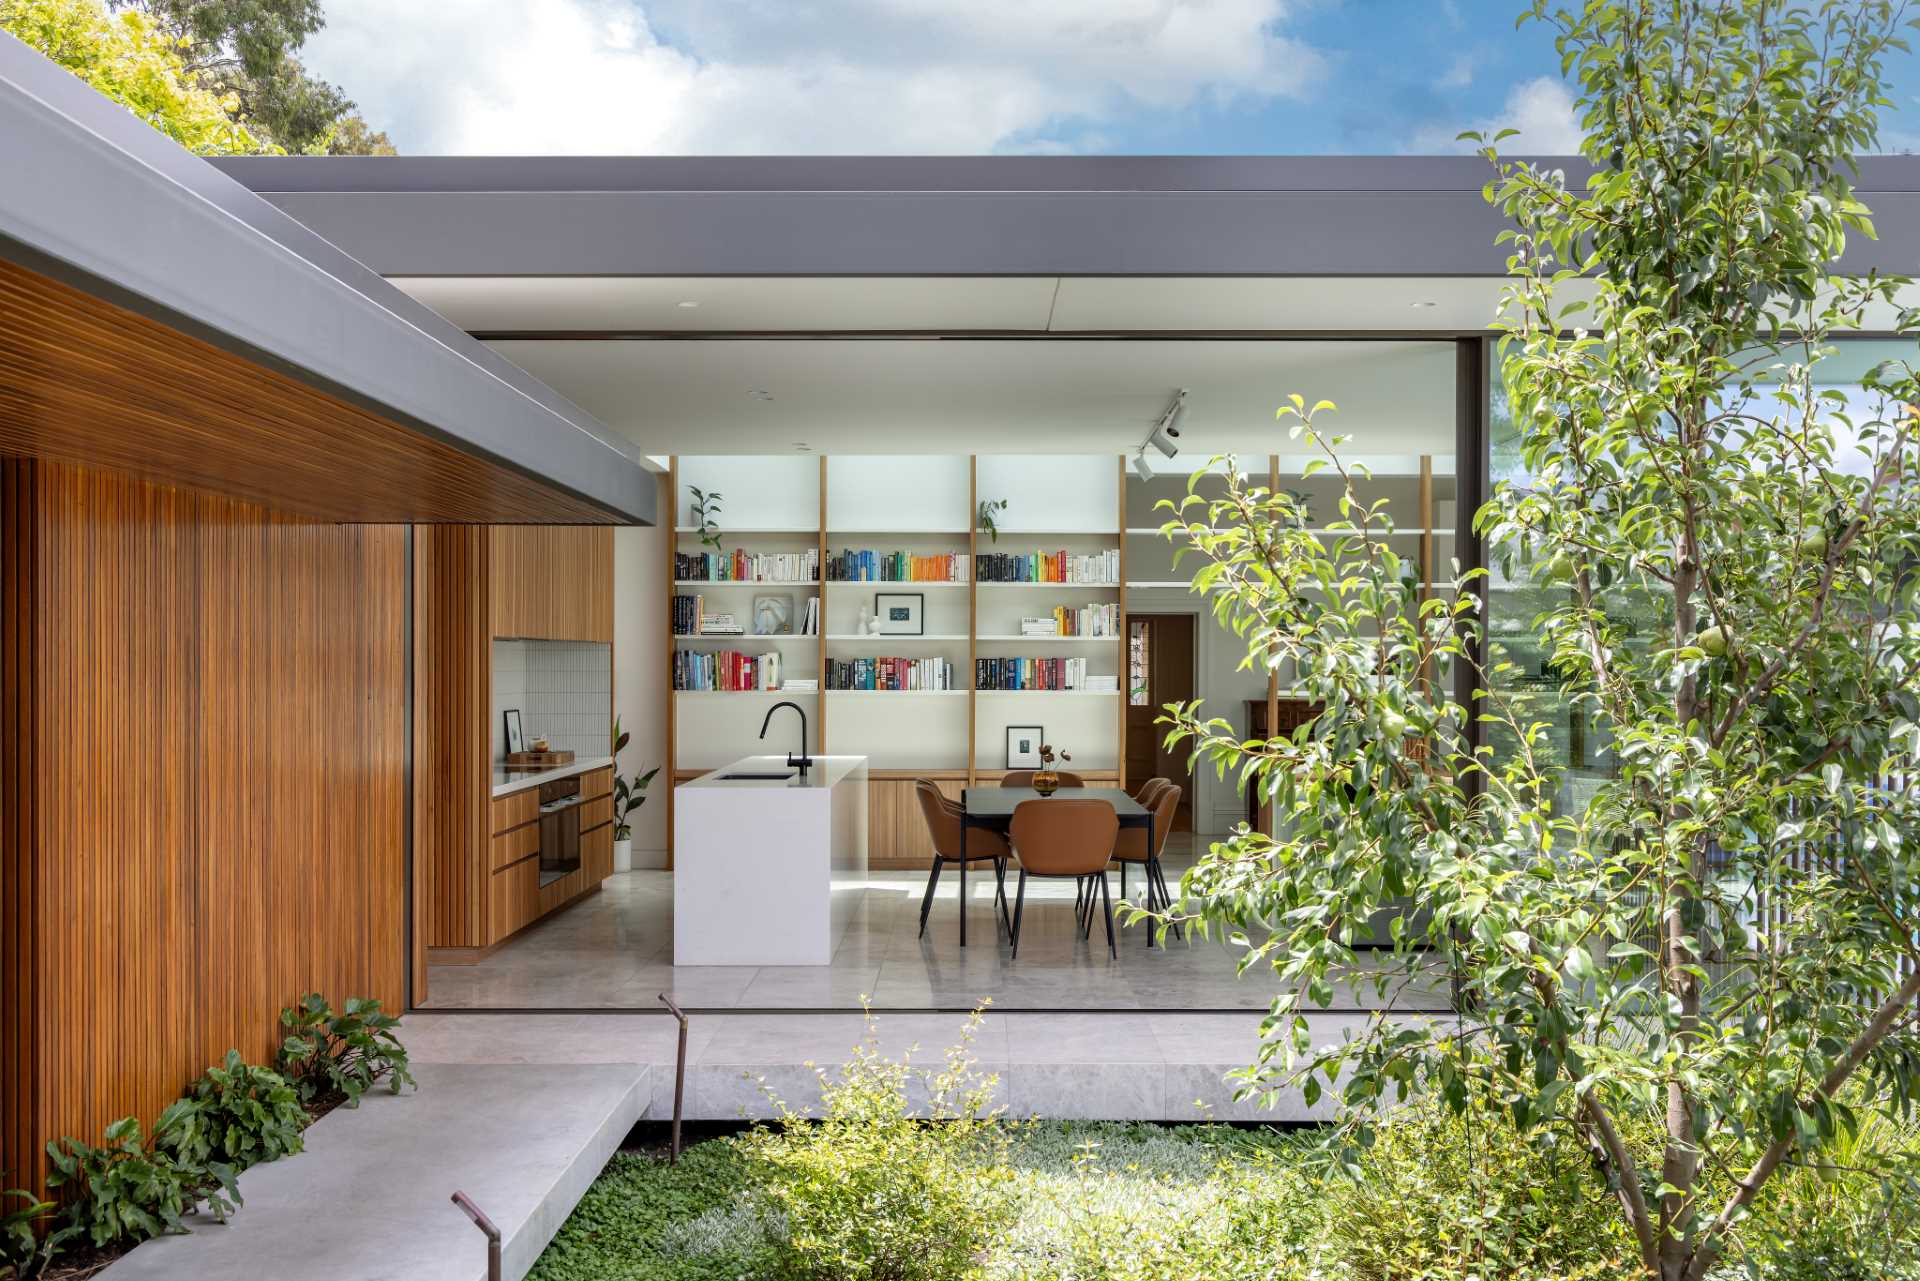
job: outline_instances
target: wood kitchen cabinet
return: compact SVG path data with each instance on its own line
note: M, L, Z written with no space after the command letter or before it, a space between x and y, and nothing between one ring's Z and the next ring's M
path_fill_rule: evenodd
M611 770L601 769L582 776L582 868L542 888L538 882L537 790L491 798L493 642L496 637L612 643L613 534L607 527L415 526L413 536L413 814L415 926L414 999L425 999L426 962L474 961L522 928L598 885L611 871Z

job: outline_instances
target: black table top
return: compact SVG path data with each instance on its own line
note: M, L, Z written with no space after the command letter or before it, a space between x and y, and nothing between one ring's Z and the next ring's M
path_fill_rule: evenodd
M1030 788L1009 788L993 786L964 788L962 804L967 815L974 818L1010 818L1015 808L1024 801L1041 799L1040 793ZM1063 787L1054 792L1054 799L1095 799L1110 802L1119 818L1137 818L1149 812L1120 788Z

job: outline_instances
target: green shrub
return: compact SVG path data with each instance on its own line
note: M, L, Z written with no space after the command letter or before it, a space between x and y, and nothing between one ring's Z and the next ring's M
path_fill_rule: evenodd
M1817 1165L1793 1164L1774 1179L1731 1252L1730 1275L1758 1274L1768 1281L1920 1281L1920 1128L1891 1124L1882 1113L1863 1112L1859 1127L1841 1132L1832 1144L1820 1151Z
M378 1000L350 997L342 1011L336 1012L319 993L307 993L296 1006L281 1010L281 1024L288 1030L277 1059L278 1070L292 1084L302 1104L311 1107L337 1101L352 1108L370 1087L384 1078L392 1094L415 1082L410 1074L406 1052L393 1030L401 1020L382 1013Z
M835 1078L819 1070L824 1112L817 1120L793 1111L777 1097L778 1121L739 1140L756 1165L766 1209L785 1222L784 1263L789 1274L812 1281L941 1281L977 1275L984 1253L1008 1223L1010 1171L1006 1161L1008 1129L990 1105L995 1079L975 1071L969 1050L982 1016L976 1011L941 1069L915 1068L909 1054L896 1063L879 1054L871 1014L867 1039Z
M237 1051L229 1050L222 1066L211 1068L189 1087L186 1097L195 1103L193 1124L179 1126L168 1135L168 1148L185 1163L204 1164L218 1157L240 1170L302 1150L302 1132L310 1120L293 1088L280 1074L268 1068L246 1064Z
M53 1168L47 1179L50 1189L71 1188L74 1197L65 1210L65 1222L97 1247L140 1241L158 1235L185 1232L184 1216L203 1207L222 1223L241 1200L233 1166L224 1162L183 1160L172 1149L191 1145L180 1134L197 1126L197 1103L183 1098L168 1106L155 1123L151 1142L144 1139L138 1119L125 1116L106 1127L103 1144L97 1147L69 1137L48 1143L47 1150Z
M25 1190L11 1189L0 1194L0 1199L19 1202L0 1215L0 1276L10 1281L27 1281L40 1275L74 1232L72 1227L62 1227L41 1237L38 1231L42 1222L56 1208Z
M1477 1108L1456 1115L1431 1097L1396 1108L1379 1123L1375 1142L1359 1156L1357 1167L1326 1179L1324 1247L1331 1272L1354 1281L1459 1281L1497 1276L1507 1281L1595 1281L1633 1275L1640 1261L1617 1204L1594 1179L1592 1159L1568 1127L1548 1128L1522 1138L1505 1117ZM1651 1145L1654 1133L1650 1121L1633 1132L1633 1118L1621 1118L1622 1131Z

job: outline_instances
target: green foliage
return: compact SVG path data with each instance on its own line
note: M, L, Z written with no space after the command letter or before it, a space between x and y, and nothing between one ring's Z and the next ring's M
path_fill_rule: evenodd
M1612 1198L1591 1180L1592 1158L1571 1128L1550 1128L1523 1134L1482 1107L1456 1113L1433 1098L1394 1111L1378 1128L1376 1141L1348 1175L1329 1180L1325 1188L1327 1257L1336 1274L1357 1281L1421 1281L1495 1275L1513 1281L1607 1281L1632 1272L1638 1253ZM1654 1125L1637 1117L1628 1137L1639 1152L1653 1149Z
M617 773L617 758L630 740L630 736L622 730L620 719L616 716L613 735L613 755L616 760L616 770L613 787L613 817L615 826L614 839L619 840L630 840L632 835L629 815L640 808L646 801L645 791L659 771L659 766L627 779Z
M67 1136L46 1145L52 1168L47 1181L51 1189L72 1189L64 1217L66 1226L97 1247L135 1243L157 1235L186 1232L185 1216L203 1208L221 1223L241 1201L234 1167L224 1162L199 1162L175 1156L175 1150L194 1146L195 1141L184 1136L198 1126L198 1104L183 1097L167 1107L155 1122L151 1141L146 1140L136 1117L123 1117L108 1126L100 1147Z
M321 0L107 0L112 9L142 15L175 42L194 81L232 104L233 117L279 149L295 154L393 154L387 135L372 131L340 89L311 75L295 55L306 39L325 25Z
M283 1076L268 1068L246 1064L237 1051L229 1050L222 1065L210 1069L189 1087L186 1098L195 1104L195 1123L178 1127L167 1135L170 1149L186 1164L201 1164L217 1158L240 1170L302 1150L302 1132L310 1120L296 1092Z
M687 1149L676 1167L647 1156L617 1155L588 1191L530 1273L530 1281L597 1281L610 1277L644 1277L651 1281L704 1281L716 1277L776 1277L779 1229L768 1232L750 1189L754 1164L745 1151L729 1141L710 1141Z
M1878 0L1595 0L1550 16L1567 72L1578 82L1592 178L1577 191L1560 172L1500 159L1487 193L1513 223L1499 371L1527 475L1503 483L1475 518L1496 561L1534 575L1545 607L1530 629L1615 773L1587 799L1561 809L1562 769L1513 669L1475 656L1484 632L1476 570L1423 602L1388 539L1393 519L1304 398L1280 409L1342 489L1332 535L1313 534L1296 498L1231 474L1224 497L1191 496L1168 526L1202 561L1192 579L1259 670L1281 671L1322 713L1290 737L1248 743L1192 705L1169 709L1170 740L1273 799L1279 835L1243 834L1217 847L1184 878L1179 910L1271 966L1283 986L1249 1089L1336 1090L1355 1147L1378 1140L1381 1104L1425 1091L1459 1114L1502 1118L1517 1141L1568 1133L1590 1153L1589 1185L1615 1197L1643 1276L1698 1281L1777 1209L1762 1192L1788 1161L1814 1162L1877 1114L1905 1115L1920 1087L1920 1027L1908 1015L1920 986L1920 796L1899 785L1920 745L1920 508L1910 484L1920 469L1920 382L1905 364L1878 367L1851 401L1825 390L1829 340L1873 309L1912 334L1894 279L1834 275L1847 236L1872 232L1851 185L1851 156L1874 143L1882 57L1900 48L1901 8ZM1448 1023L1381 1017L1349 1042L1314 1046L1303 1015L1352 983L1386 996L1455 997L1463 1017ZM1649 1151L1634 1150L1627 1119L1653 1114L1661 1132ZM1459 664L1471 673L1464 703L1449 693ZM1393 946L1361 955L1378 930Z
M406 1051L394 1032L401 1020L382 1013L378 1000L350 997L341 1011L336 1012L319 993L307 993L296 1006L283 1009L279 1020L287 1032L280 1049L277 1066L308 1108L338 1100L351 1108L370 1087L385 1078L390 1093L399 1094L404 1086L415 1084L409 1070Z
M238 106L232 99L199 83L186 67L176 42L146 14L135 11L108 14L97 0L0 0L0 26L184 147L200 154L254 153L269 148L234 117Z
M722 544L717 518L721 511L722 497L719 492L708 492L690 485L689 489L694 501L691 513L702 544L713 547L717 551L721 550Z
M0 1213L0 1276L10 1281L29 1281L41 1275L74 1233L74 1228L64 1227L41 1236L40 1228L55 1209L54 1204L41 1200L26 1190L10 1189L0 1194L0 1200L17 1202Z
M1004 1225L1009 1205L1005 1134L991 1103L995 1079L976 1072L969 1046L983 1016L976 1011L939 1069L917 1068L910 1052L895 1061L880 1054L875 1019L869 1013L867 1038L836 1076L819 1069L824 1112L817 1120L793 1111L776 1097L777 1125L755 1130L740 1142L754 1162L766 1208L785 1224L784 1261L790 1276L818 1281L937 1281L975 1275L977 1260Z
M1005 499L993 500L981 499L978 504L977 519L978 528L990 534L990 540L997 543L998 532L997 521L999 514L1008 508L1010 501Z

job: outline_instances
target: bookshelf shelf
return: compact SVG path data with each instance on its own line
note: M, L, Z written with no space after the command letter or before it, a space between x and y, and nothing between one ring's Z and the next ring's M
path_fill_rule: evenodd
M856 588L885 591L910 591L926 589L964 589L973 585L968 581L925 580L915 581L897 581L842 579L827 579L825 585L831 588Z
M818 693L814 690L798 690L781 689L777 690L674 690L675 698L694 700L708 700L712 699L800 697Z
M742 526L722 525L717 531L723 542L737 535L786 535L812 538L819 532L813 527L781 526ZM702 531L698 525L675 525L674 533L681 535L697 535Z
M980 642L997 644L1008 643L1060 644L1114 644L1120 641L1120 636L1091 636L1079 635L1057 636L1032 636L1017 634L993 634L981 633L974 638Z
M676 643L685 642L732 643L744 645L755 645L763 643L810 643L821 639L815 634L775 634L767 635L745 634L686 634L676 633L673 638Z
M966 642L969 638L965 633L910 635L876 635L857 633L837 633L826 635L826 640L837 643L864 643L882 647L897 644Z
M1032 698L1065 697L1109 698L1119 697L1120 690L1007 690L979 689L974 693L983 697L1009 697Z
M714 580L691 580L677 579L673 581L673 587L706 589L719 588L779 588L816 587L820 585L819 580L762 580L740 579Z
M850 697L867 698L943 698L964 697L970 692L964 689L952 690L848 690L832 689L823 692L834 698Z
M1123 587L1121 583L1034 582L982 581L978 585L982 590L991 589L1043 589L1057 591L1118 591Z

